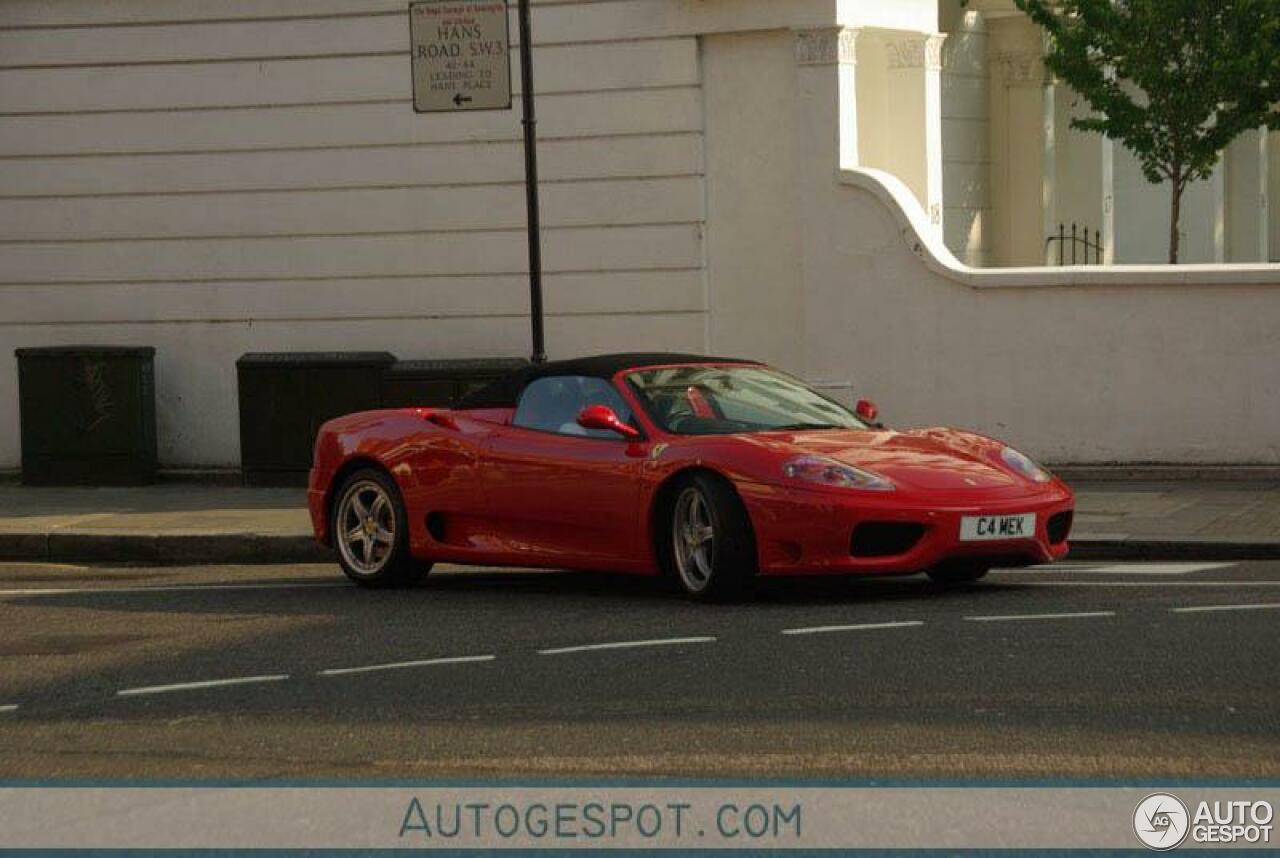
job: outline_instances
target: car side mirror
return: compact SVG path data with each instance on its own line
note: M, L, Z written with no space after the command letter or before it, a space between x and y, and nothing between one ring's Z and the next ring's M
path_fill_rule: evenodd
M878 420L878 408L873 401L865 399L859 399L856 404L855 409L856 416L861 420L875 427L880 427L881 425Z
M421 419L447 429L455 431L459 431L459 426L451 414L432 408L416 408L416 412Z
M630 425L623 422L611 408L605 405L592 405L582 409L577 418L577 423L584 428L590 429L611 431L631 441L640 437L640 432Z

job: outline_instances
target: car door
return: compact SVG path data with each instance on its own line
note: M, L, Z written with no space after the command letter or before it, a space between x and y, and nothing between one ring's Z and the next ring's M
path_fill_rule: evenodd
M443 546L450 559L465 560L469 553L493 550L493 540L482 525L487 509L480 473L480 466L488 439L498 427L496 423L472 419L464 412L447 413L423 408L417 417L417 428L388 460L407 465L412 480L400 480L409 519L410 535L415 547L422 552L440 554ZM455 559L451 552L460 552Z
M532 563L573 567L624 569L640 567L640 475L648 445L642 441L630 441L610 432L586 429L576 424L576 417L587 405L606 404L625 422L632 422L631 410L606 379L581 376L555 376L534 380L523 392L510 425L498 429L488 441L481 471L492 528L513 554Z

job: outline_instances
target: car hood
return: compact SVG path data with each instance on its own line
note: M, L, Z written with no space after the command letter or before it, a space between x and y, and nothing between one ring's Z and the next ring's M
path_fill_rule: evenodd
M1007 470L999 464L1002 443L979 435L948 429L928 429L906 432L883 430L828 430L762 434L754 436L756 441L772 448L780 455L820 455L848 464L869 469L888 478L901 488L925 491L1032 488L1035 484Z

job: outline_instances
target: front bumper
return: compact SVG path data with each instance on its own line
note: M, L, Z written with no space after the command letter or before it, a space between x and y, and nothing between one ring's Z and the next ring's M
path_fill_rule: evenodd
M936 500L905 497L896 492L882 495L804 490L764 485L738 486L755 530L761 575L811 574L896 574L920 572L951 561L1021 565L1051 562L1065 557L1069 550L1065 532L1059 542L1051 542L1046 527L1051 516L1074 510L1074 498L1067 488L1056 481L1025 495L995 498L980 502L948 501L943 492ZM851 544L854 527L867 522L915 523L924 529L918 540L901 553L875 557L854 556ZM1010 515L1027 513L1037 515L1034 537L972 542L960 540L961 517L976 515Z

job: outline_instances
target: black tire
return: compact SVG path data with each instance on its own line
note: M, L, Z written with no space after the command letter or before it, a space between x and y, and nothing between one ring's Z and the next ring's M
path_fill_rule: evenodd
M990 566L986 564L964 563L952 563L930 569L927 574L936 583L948 586L964 585L978 581L988 574Z
M408 519L400 493L393 479L383 471L375 468L363 468L348 475L334 494L330 512L330 533L339 564L347 576L358 585L366 587L389 587L410 585L421 579L430 569L432 564L412 557L409 552ZM344 525L348 534L358 529L365 531L363 539L350 540L344 537ZM368 512L362 525L359 514L361 508ZM378 539L378 532L389 535L389 539ZM379 497L385 500L370 503L369 499ZM371 519L374 525L366 531L366 526ZM354 494L359 507L350 500Z
M759 568L754 535L746 509L730 483L711 474L692 474L677 480L664 495L665 501L655 518L655 545L664 577L691 598L708 601L732 601L748 594ZM691 567L688 547L683 550L677 545L677 517L688 511L684 506L694 497L698 499L713 531L708 551Z

